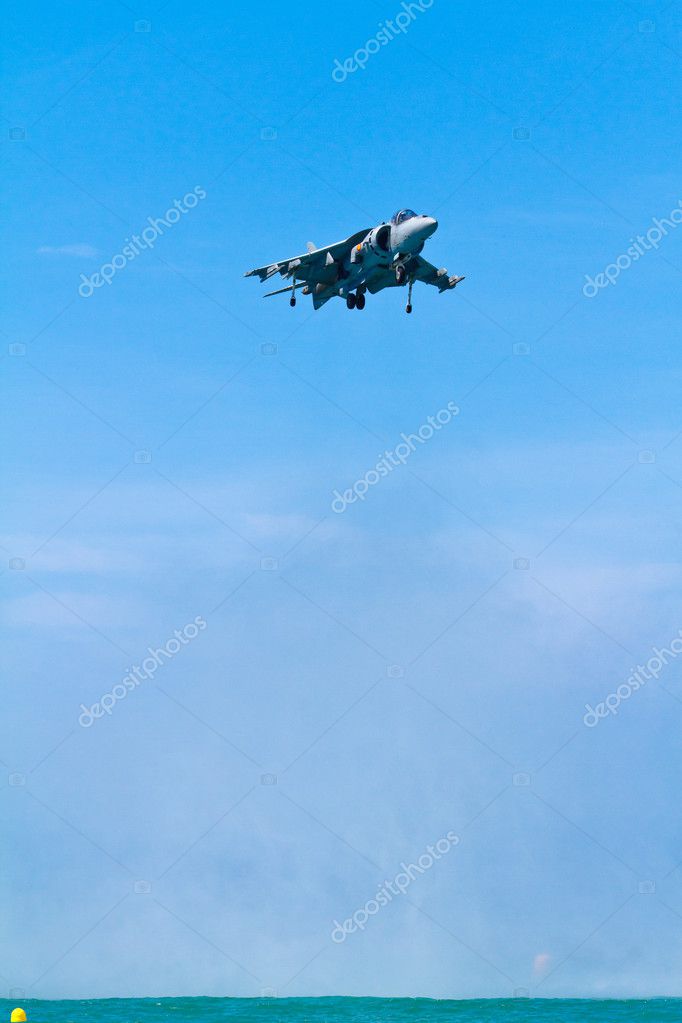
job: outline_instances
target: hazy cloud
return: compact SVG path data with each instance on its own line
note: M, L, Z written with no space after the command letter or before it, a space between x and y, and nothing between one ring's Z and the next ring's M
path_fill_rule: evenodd
M37 254L64 256L82 258L94 258L100 254L100 250L87 243L76 243L57 246L42 246L37 249Z

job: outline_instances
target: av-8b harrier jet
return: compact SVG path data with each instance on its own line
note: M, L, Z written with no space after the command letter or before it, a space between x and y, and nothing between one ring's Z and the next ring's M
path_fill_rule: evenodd
M309 242L307 253L249 271L244 276L258 276L263 283L278 273L292 283L286 287L269 293L265 297L291 292L290 306L296 306L296 290L312 295L314 310L318 309L334 296L344 298L348 308L361 310L365 307L366 293L375 294L386 288L408 285L406 312L412 313L412 291L415 280L438 287L439 292L451 290L464 278L460 276L449 276L446 269L438 269L421 257L425 242L438 229L438 222L432 217L416 215L411 209L398 211L390 220L372 229L361 230L344 241L320 248Z

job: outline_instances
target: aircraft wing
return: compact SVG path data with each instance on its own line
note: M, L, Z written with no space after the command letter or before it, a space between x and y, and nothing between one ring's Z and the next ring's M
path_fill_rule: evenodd
M465 277L449 276L446 268L438 269L420 256L415 256L406 264L406 268L408 275L427 284L435 286L441 293L454 288Z
M449 276L446 269L438 269L420 256L414 256L403 264L409 278L437 287L440 293L454 288L465 277ZM394 270L391 266L377 270L366 280L369 293L374 294L386 288L398 286Z
M289 279L295 275L296 280L309 284L332 283L336 278L336 271L332 265L342 261L350 254L353 247L363 241L371 229L369 228L358 232L345 240L316 249L312 248L304 254L293 257L251 270L244 274L245 277L258 276L262 283L279 272L281 277Z

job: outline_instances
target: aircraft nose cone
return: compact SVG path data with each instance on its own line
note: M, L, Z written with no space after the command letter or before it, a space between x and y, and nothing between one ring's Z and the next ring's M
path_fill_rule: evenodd
M412 231L416 240L422 245L438 228L438 223L435 218L427 216L421 216L413 220Z

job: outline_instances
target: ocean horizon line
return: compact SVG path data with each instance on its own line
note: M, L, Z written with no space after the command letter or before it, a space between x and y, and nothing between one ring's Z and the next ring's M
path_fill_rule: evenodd
M595 996L581 995L542 995L474 996L460 997L454 996L440 997L424 995L296 995L289 996L270 995L174 995L115 995L84 997L62 997L18 996L15 1000L5 996L0 998L0 1005L13 1005L19 1002L28 1005L39 1002L52 1003L133 1002L151 1002L155 1003L179 1001L283 1002L359 1001L387 1002L406 1001L413 1002L417 1001L437 1003L510 1002L520 1003L529 1002L620 1002L682 1001L682 995L661 994L620 996L612 995Z

